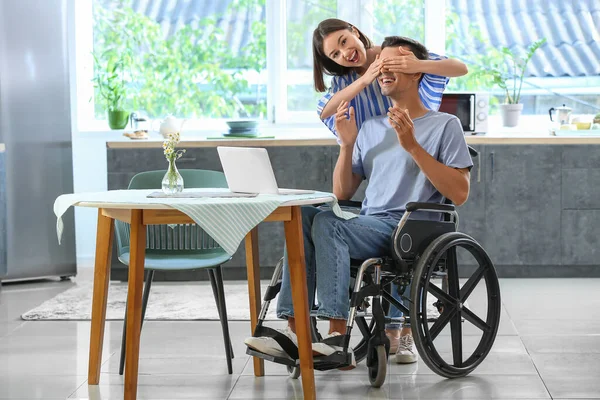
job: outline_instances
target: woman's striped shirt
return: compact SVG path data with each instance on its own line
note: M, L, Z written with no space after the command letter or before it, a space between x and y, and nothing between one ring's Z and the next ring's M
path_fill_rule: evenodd
M392 104L391 100L388 96L383 96L378 82L375 79L371 84L360 92L355 98L350 101L350 106L354 107L356 120L359 132L363 123L367 120L376 116L386 115L388 109ZM450 78L437 75L425 74L420 84L419 89L420 97L424 105L429 109L436 111L440 108L443 93ZM333 76L331 86L327 93L319 100L317 107L317 111L320 116L324 107L335 93L350 85L361 77L353 71L348 74L343 76ZM337 136L335 128L335 114L322 120L324 124ZM430 60L439 60L447 58L430 52Z

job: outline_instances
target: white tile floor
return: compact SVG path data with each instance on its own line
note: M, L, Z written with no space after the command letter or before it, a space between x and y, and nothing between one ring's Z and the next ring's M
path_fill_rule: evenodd
M450 380L437 376L421 362L410 365L389 364L385 385L380 389L370 388L364 362L352 371L315 372L318 399L593 399L600 398L600 279L502 279L501 284L504 307L498 336L490 355L472 374L465 378ZM101 380L98 386L86 385L90 322L22 321L20 315L71 286L72 282L43 281L34 283L5 284L0 291L0 399L122 399L123 378L117 374L122 323L109 321L106 326ZM255 378L242 340L250 333L248 322L230 322L235 355L233 376L227 374L219 322L148 322L144 324L140 354L138 399L302 399L300 382L288 378L284 367L266 363L266 377ZM77 280L89 279L89 274L81 273Z

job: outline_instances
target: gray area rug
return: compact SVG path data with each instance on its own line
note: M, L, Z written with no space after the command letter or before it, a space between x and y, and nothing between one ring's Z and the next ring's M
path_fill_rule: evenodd
M151 288L145 320L219 320L217 309L210 284L206 283L172 283L154 282ZM63 292L22 315L23 320L90 320L91 316L93 288L91 283L77 285ZM224 283L228 320L250 320L247 282L227 281ZM122 320L124 316L127 290L127 283L111 282L109 288L106 320ZM275 312L276 304L272 301L266 319L276 319ZM265 290L267 285L263 285L261 296Z
M204 282L200 283L174 283L154 282L151 288L145 320L219 320L217 309L210 284ZM22 315L23 320L90 320L91 316L93 287L91 283L83 283L70 288ZM241 320L245 321L250 320L247 281L224 281L228 321ZM106 320L122 320L125 312L127 289L127 283L117 282L111 282L109 286ZM276 299L271 302L266 320L276 320ZM437 311L430 303L427 311L430 316L438 317ZM264 282L261 289L261 297L265 292L268 283ZM429 295L429 303L435 300Z

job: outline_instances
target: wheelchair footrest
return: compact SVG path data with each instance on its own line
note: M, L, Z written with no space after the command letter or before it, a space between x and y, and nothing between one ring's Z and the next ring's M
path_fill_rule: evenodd
M343 368L352 365L352 359L353 355L342 351L338 351L328 356L319 356L313 357L314 369L316 370L325 371L335 369Z
M313 369L323 371L346 367L352 364L352 356L350 353L346 353L339 351L327 356L313 356ZM276 363L292 367L299 366L299 360L294 360L290 358L283 357L279 357L260 352L247 347L246 354Z
M290 358L284 357L279 357L260 352L247 347L246 354L276 363L281 364L292 367L294 367L297 365L297 361Z

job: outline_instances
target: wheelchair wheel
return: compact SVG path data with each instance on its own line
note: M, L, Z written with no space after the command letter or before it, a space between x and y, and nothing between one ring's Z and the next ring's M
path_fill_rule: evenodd
M385 346L379 345L374 348L372 356L371 364L368 368L369 380L372 387L378 388L382 386L385 380L387 372L387 356Z
M485 358L491 349L498 330L501 309L500 290L496 271L489 257L482 247L471 236L458 232L452 232L441 235L428 246L416 263L412 282L410 316L414 341L418 351L426 365L439 375L449 378L463 377L473 371ZM470 273L472 267L458 265L457 249L463 255L475 260L476 267L474 273ZM448 279L447 285L437 285L434 278L440 265L445 265ZM486 291L487 299L468 304L468 298L475 291ZM429 319L434 310L427 308L433 298L441 312L434 322ZM468 278L461 287L459 277ZM449 323L450 332L446 329Z
M301 373L300 367L298 366L293 367L291 366L287 366L287 370L290 378L293 379L297 379L300 377Z

